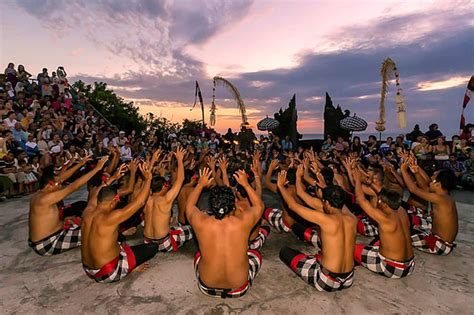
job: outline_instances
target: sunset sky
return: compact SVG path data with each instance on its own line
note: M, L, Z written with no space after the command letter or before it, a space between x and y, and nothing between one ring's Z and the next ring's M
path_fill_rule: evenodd
M286 106L296 92L300 133L318 133L323 131L324 92L328 91L334 102L366 119L369 123L368 131L372 132L377 118L381 84L380 73L381 62L387 57L394 59L398 66L407 109L408 127L403 131L397 128L394 98L394 84L390 86L387 105L387 130L393 132L407 132L418 122L424 131L431 122L437 122L446 134L457 133L463 96L470 76L474 74L474 1L383 1L377 0L355 1L303 1L295 0L225 1L221 0L207 1L188 0L180 1L138 1L116 0L88 1L35 0L15 1L0 1L1 31L0 59L5 68L8 62L24 65L34 76L44 67L52 71L62 64L72 80L80 79L87 82L104 81L119 95L139 106L142 113L152 112L178 122L185 118L200 119L200 110L189 111L194 99L194 81L198 80L202 88L208 121L212 92L212 77L219 74L235 84L243 97L252 124ZM228 91L219 86L216 91L218 107L216 130L223 131L230 126L236 130L241 122L238 110ZM474 122L474 105L470 104L465 115L468 122Z

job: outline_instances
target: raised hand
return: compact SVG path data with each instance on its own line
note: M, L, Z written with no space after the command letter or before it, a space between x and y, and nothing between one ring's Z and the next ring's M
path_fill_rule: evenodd
M277 184L277 186L281 188L285 186L288 183L286 178L287 172L284 170L283 170L278 173Z
M214 170L215 170L216 162L215 158L211 156L210 156L208 157L207 158L207 163L210 168Z
M146 180L147 180L151 179L152 175L152 167L150 167L150 163L145 162L139 165L139 167L140 171Z
M92 159L92 155L88 155L86 156L79 162L83 164L81 165L84 165L89 161ZM108 159L108 156L107 157Z
M132 160L129 166L129 169L131 173L136 173L136 170L137 172L139 162L136 158Z
M279 162L280 164L279 160L275 159L273 160L272 160L269 166L269 169L274 170L278 168L279 166Z
M184 157L185 156L187 152L184 148L180 147L179 147L175 150L177 151L173 154L175 155L177 160L179 161L183 161Z
M108 161L109 157L108 155L104 156L98 161L97 167L102 168L103 168L103 167L107 161ZM83 159L85 160L90 156L87 156Z
M225 156L223 157L218 159L219 165L219 169L220 167L221 171L226 171L228 166L226 157Z
M108 182L112 183L113 182L121 178L125 173L128 167L128 165L126 164L122 164L117 170L114 175L109 178Z
M151 162L151 166L155 166L154 165L159 159L161 155L162 151L161 149L156 149L158 150L155 150L152 156Z
M238 170L233 176L236 180L238 184L245 187L245 186L249 185L247 175L245 171L243 170Z
M198 184L204 187L210 186L211 185L213 180L215 180L211 177L211 173L212 174L210 169L206 167L206 168L200 170L199 173L199 177Z
M302 177L304 173L304 171L303 164L299 164L301 165L298 165L296 173L296 177L299 178L297 177Z

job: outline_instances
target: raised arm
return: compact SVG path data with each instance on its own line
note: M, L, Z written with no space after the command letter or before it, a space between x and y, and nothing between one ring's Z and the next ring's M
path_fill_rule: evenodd
M177 176L172 186L168 192L167 191L166 198L167 202L173 202L176 197L181 189L182 185L184 181L184 167L183 160L186 153L186 152L187 151L182 148L177 148L175 155L178 165Z
M57 203L62 200L85 184L98 172L102 169L108 159L108 156L104 156L97 164L96 167L70 184L64 188L58 191L50 193L44 196L41 201L47 204L53 204Z
M144 181L140 191L136 198L130 202L125 207L121 209L117 209L111 212L107 217L106 223L110 225L115 226L125 221L129 218L139 209L144 206L150 192L150 187L152 176L150 164L145 162L139 166L139 168L145 180Z
M362 187L360 175L360 171L356 169L353 171L353 175L355 183L355 193L357 202L360 206L366 213L370 217L378 223L386 223L388 220L384 213L378 209L372 206L370 202L366 199Z
M130 173L129 175L129 179L127 183L127 184L121 186L118 190L118 195L121 197L131 194L133 191L136 179L136 173L138 166L138 161L135 159L131 161L129 168ZM126 164L122 164L119 168L119 172L123 166Z
M255 189L256 193L261 197L262 195L262 191L261 170L259 162L259 159L254 159L252 165L251 164L251 169L254 174L255 181L254 179Z
M277 185L271 182L271 177L274 170L278 168L279 162L278 160L272 160L268 168L265 178L265 188L275 193L277 193Z
M277 186L285 202L287 203L288 207L294 211L303 218L311 222L315 223L319 225L323 225L329 223L329 220L327 215L321 212L310 209L297 203L294 197L289 193L285 187L286 182L286 171L281 171L278 176Z
M120 157L120 153L118 149L114 148L112 147L114 146L110 146L111 148L110 152L113 155L111 163L108 166L105 171L106 172L109 174L112 174L113 170L114 171L118 164Z
M244 187L249 197L252 207L246 212L252 214L252 227L260 219L263 213L264 207L263 201L259 195L252 188L248 182L247 175L244 170L239 170L233 175L237 182L239 184Z
M414 194L428 201L437 203L441 201L441 197L436 194L426 191L418 187L408 172L408 163L409 162L405 161L401 164L401 171L403 179L409 191Z
M203 189L206 187L212 185L213 179L211 176L211 172L209 168L205 168L199 171L199 179L197 184L193 190L188 197L187 204L186 203L185 215L192 226L195 218L201 216L205 216L196 206L198 202Z
M323 211L323 204L321 200L317 198L312 197L311 195L306 192L305 187L302 180L304 169L302 164L300 164L297 169L296 176L296 190L298 197L302 199L308 206L314 209L319 211Z
M65 171L61 171L59 175L58 176L58 181L63 182L70 178L73 175L83 166L89 161L90 161L92 156L88 155L75 165L71 166L73 162L71 159L67 166L66 164L66 169Z
M222 184L228 187L230 187L230 184L227 171L228 166L226 157L224 156L218 160L219 162L219 169L221 170L222 178Z

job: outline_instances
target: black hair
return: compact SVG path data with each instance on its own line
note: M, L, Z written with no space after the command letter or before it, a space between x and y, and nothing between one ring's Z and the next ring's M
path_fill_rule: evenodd
M42 189L51 181L54 181L55 178L54 173L54 166L52 165L46 166L43 170L42 176L40 177L39 184L39 188Z
M167 182L165 178L161 176L153 176L151 183L151 189L152 193L155 193L161 191L166 183Z
M114 198L117 194L117 190L113 187L109 186L106 186L101 189L98 195L98 203L103 203L101 202L109 201Z
M328 167L325 167L321 169L321 174L323 177L327 186L329 186L333 185L334 175L334 173L332 169Z
M248 194L244 187L242 185L238 184L237 183L236 188L237 190L243 198L248 198Z
M235 196L231 188L226 186L217 186L209 190L209 211L216 219L221 220L232 211L235 209Z
M103 171L101 170L92 177L87 183L87 188L98 187L102 184L102 181Z
M345 203L346 197L346 193L343 188L337 185L331 185L323 189L323 199L327 201L328 201L331 206L336 208L341 209Z
M290 186L291 185L295 185L296 181L296 170L295 168L291 168L287 170L287 180Z
M389 189L382 188L378 196L382 202L386 203L391 209L395 210L399 209L401 202L401 198L400 194L392 190L387 190Z
M184 183L182 184L186 184L191 182L191 180L196 173L194 170L186 169L184 173Z
M446 169L442 169L438 174L436 178L436 179L441 185L443 189L449 192L455 187L456 179L454 172L450 170Z

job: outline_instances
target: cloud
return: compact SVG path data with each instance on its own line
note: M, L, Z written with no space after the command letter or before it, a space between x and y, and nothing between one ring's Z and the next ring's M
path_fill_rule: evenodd
M26 0L15 3L19 7L35 17L44 24L46 29L50 30L52 35L65 37L71 34L80 34L84 39L93 43L98 47L106 49L112 53L130 58L135 61L138 71L161 77L169 76L181 79L198 76L202 76L204 72L202 63L192 58L184 53L186 46L203 43L234 21L247 13L252 3L250 0L228 1L178 1L140 0L62 1L46 0L42 1Z
M474 45L473 41L474 23L462 4L440 10L431 10L400 16L388 16L360 25L356 25L340 30L328 36L326 45L313 50L306 50L297 57L298 65L290 69L277 69L237 74L229 79L240 91L248 110L252 112L252 118L257 119L276 112L281 107L286 107L292 95L296 93L300 119L307 131L313 124L315 131L321 127L325 92L329 91L335 104L340 104L368 120L370 129L377 117L380 89L380 66L383 60L390 56L398 65L407 108L409 127L416 120L422 127L437 119L442 128L456 130L460 113L452 107L460 106L465 88L462 78L467 82L474 68ZM171 104L177 108L188 106L194 101L194 81L198 78L207 107L211 100L212 82L201 62L186 55L183 48L187 45L199 45L227 27L238 17L246 14L251 6L251 2L206 2L204 6L193 2L167 2L151 11L157 19L139 16L140 8L134 8L128 13L118 4L101 10L110 12L110 19L123 18L123 26L116 22L111 24L124 34L115 35L104 42L110 50L117 54L131 56L138 64L147 64L145 68L105 78L82 75L76 77L87 81L104 81L115 87L117 93L127 98L144 99ZM395 87L391 84L387 101L387 130L397 130L393 92ZM238 116L234 100L224 100L229 97L228 92L218 87L216 94L218 107ZM105 36L89 35L99 42ZM99 28L97 34L105 28ZM154 30L147 33L142 30Z

